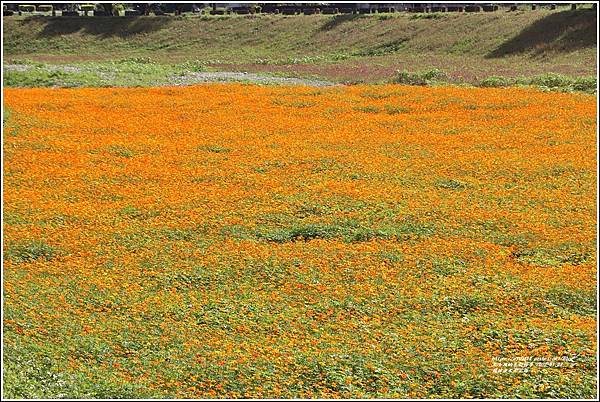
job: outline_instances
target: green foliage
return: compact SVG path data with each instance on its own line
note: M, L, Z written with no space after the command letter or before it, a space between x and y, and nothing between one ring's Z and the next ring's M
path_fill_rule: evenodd
M492 301L483 295L478 293L474 293L472 294L464 294L456 296L448 297L444 299L447 307L451 312L463 315L483 310L491 306Z
M92 83L97 83L97 77L91 74L60 71L61 70L50 71L40 68L33 68L23 71L5 70L4 75L4 85L8 87L51 87L55 86L64 87L72 87L81 86L86 82Z
M558 74L551 73L534 77L524 82L526 84L538 86L544 89L564 91L574 91L595 92L597 87L597 81L596 77L587 77L573 78Z
M4 258L19 263L31 262L37 260L50 260L58 256L58 249L49 245L42 240L32 240L24 243L12 244L5 249Z
M432 13L417 13L413 14L408 18L412 20L419 19L440 19L445 17L446 15L443 13L439 12L436 12Z
M398 74L394 81L396 83L408 85L429 85L440 82L446 78L446 74L442 71L438 69L433 69L421 72L417 72L411 73L406 71L398 72Z
M353 110L362 112L367 113L377 113L381 110L380 109L374 106L356 106L358 107L354 107Z
M34 5L19 5L18 7L19 11L24 12L32 12L36 11L36 6Z
M15 60L15 64L21 64L21 69L4 69L4 85L8 87L95 87L118 86L150 86L163 85L170 82L181 76L191 72L197 72L207 70L200 61L193 61L180 64L160 64L148 57L130 57L112 61L99 63L95 62L88 62L71 65L49 65L41 63L36 63L29 60Z
M596 77L578 77L573 79L572 78L571 87L574 91L580 91L590 93L596 93L598 85Z
M405 113L409 113L410 111L410 109L405 107L390 105L385 105L385 111L389 114L391 115Z
M265 240L270 242L281 243L297 241L307 241L315 239L323 239L338 238L350 243L370 241L376 239L381 239L403 241L429 236L433 234L436 229L431 225L408 217L399 222L376 225L372 227L350 220L334 223L317 223L303 224L299 223L286 228L278 228L274 229L267 227L260 228L255 232L255 236L260 240Z
M316 102L306 101L301 101L291 102L280 99L273 99L272 103L279 106L284 106L298 108L304 108L311 107L317 105L317 103Z
M466 263L462 260L455 258L450 258L442 259L436 258L431 261L432 271L438 275L443 276L449 276L465 272L466 268Z
M120 59L114 62L114 63L119 64L129 65L131 64L135 65L136 64L155 64L153 60L149 57L143 57L137 56L139 57L130 57L122 59Z
M586 77L571 77L559 74L551 73L532 77L519 77L515 78L494 76L489 77L481 81L479 85L483 87L495 87L524 86L536 86L543 90L566 92L572 92L576 91L590 93L596 93L597 89L597 78L592 76Z
M134 156L134 152L130 149L126 147L118 145L112 145L114 146L109 146L107 150L112 154L119 157L126 158L130 158Z
M383 21L394 18L397 18L394 14L390 13L379 13L375 15L377 19Z
M130 205L125 207L118 211L119 215L130 218L135 219L139 218L143 218L145 215L144 211L143 211Z
M510 86L515 85L515 80L507 77L495 76L491 76L482 80L479 85L483 87L506 87Z
M36 345L32 342L13 340L14 335L5 333L4 344L3 396L10 399L61 399L66 397L76 399L116 399L123 398L132 399L144 397L152 397L152 393L143 387L123 383L116 378L101 378L97 375L98 367L93 367L87 376L80 374L74 375L69 373L64 368L65 363L60 361L58 357L61 351Z
M11 111L8 107L4 107L3 110L3 125L6 126L6 125L9 120L11 116Z
M200 151L205 151L213 153L228 153L232 150L231 149L226 147L215 145L208 145L204 146L201 146L196 149Z
M546 292L546 300L555 306L567 311L572 314L587 315L595 315L597 308L597 302L595 292L587 292L580 290L574 289L564 286L555 286Z
M570 242L568 242L554 246L538 247L534 248L530 247L520 247L511 254L520 262L540 266L558 266L563 264L574 265L580 265L589 261L592 256L592 252L583 245Z
M443 180L438 180L436 184L436 186L443 189L456 190L462 190L466 188L466 184L457 180L451 179L445 179Z
M113 4L113 14L118 15L124 15L125 7L125 5L121 3L115 3L117 4Z
M281 243L292 241L306 241L314 239L325 239L334 237L338 234L339 228L333 225L311 224L310 225L300 226L289 229L281 229L265 232L258 232L257 236L262 239L272 242Z
M179 65L179 68L186 71L195 72L204 72L208 70L206 66L206 62L201 60L191 60L183 63Z
M377 100L382 99L388 98L392 95L388 94L382 94L371 92L364 92L366 93L362 93L360 96L364 98Z

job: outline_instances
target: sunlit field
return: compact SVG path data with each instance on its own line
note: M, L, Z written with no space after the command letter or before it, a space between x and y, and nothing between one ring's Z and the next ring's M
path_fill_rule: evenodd
M4 175L4 316L5 396L50 397L336 397L459 398L474 397L593 397L596 392L596 96L545 92L529 89L490 89L385 85L320 88L214 84L179 88L26 89L5 88ZM532 365L503 365L525 361Z

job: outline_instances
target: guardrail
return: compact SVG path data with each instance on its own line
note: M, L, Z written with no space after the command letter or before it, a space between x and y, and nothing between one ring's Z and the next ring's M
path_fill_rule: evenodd
M412 13L462 13L495 12L500 10L500 6L491 4L475 4L463 6L453 5L441 6L428 6L424 4L416 6L408 7L399 4L395 6L382 6L362 8L355 7L345 7L345 4L341 3L334 7L333 5L312 7L268 4L261 7L257 6L230 7L215 9L206 8L202 10L187 11L186 14L191 13L197 14L220 15L280 14L289 16L322 14L327 15L352 14L382 14L403 12ZM158 16L163 15L182 15L181 10L173 10L169 12L159 9L146 10L130 9L115 15L111 15L104 10L92 8L91 4L81 5L82 10L56 10L50 5L46 6L42 5L37 7L33 5L18 5L15 10L3 9L3 16L7 17L15 15L46 15L70 17L92 15L96 17L112 17L125 16L129 17L153 14ZM527 6L529 10L545 9L556 10L557 4L532 4ZM525 5L513 5L502 6L506 11L524 10ZM571 10L584 9L581 4L563 4L565 8L569 6ZM595 10L597 6L594 2L591 9Z

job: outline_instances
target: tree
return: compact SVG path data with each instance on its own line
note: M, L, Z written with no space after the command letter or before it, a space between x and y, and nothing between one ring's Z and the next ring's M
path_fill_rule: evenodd
M135 3L135 9L139 10L141 15L149 15L150 11L150 5L147 3Z
M107 16L112 16L113 14L113 3L102 3L102 5Z

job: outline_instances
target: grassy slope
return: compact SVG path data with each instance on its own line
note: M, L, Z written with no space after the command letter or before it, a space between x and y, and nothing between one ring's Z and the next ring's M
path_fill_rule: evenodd
M437 18L425 19L406 14L365 16L301 16L291 17L270 15L255 17L153 17L108 19L100 18L4 18L5 54L9 60L21 58L58 63L91 60L103 60L136 56L149 56L158 61L171 63L194 59L209 60L222 69L279 72L301 75L314 75L337 80L357 80L372 81L389 78L397 69L413 71L441 67L457 80L471 81L492 75L516 76L554 72L577 76L596 74L596 13L586 10L572 11L557 11L541 10L512 13L442 14Z

